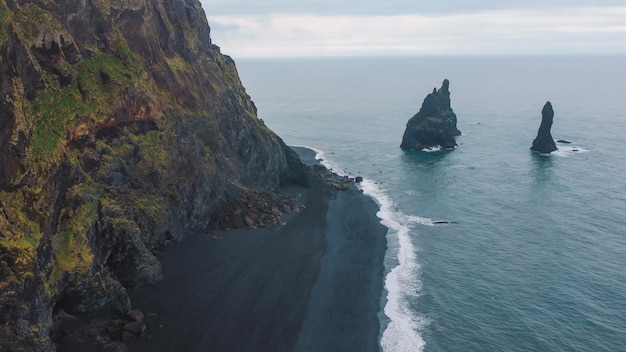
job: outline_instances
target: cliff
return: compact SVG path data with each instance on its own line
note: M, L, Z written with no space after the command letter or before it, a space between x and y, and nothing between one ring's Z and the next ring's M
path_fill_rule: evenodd
M456 115L452 109L450 102L449 81L445 78L439 91L435 88L432 93L428 94L424 100L420 109L407 123L405 131L402 139L401 148L417 150L428 149L439 146L446 148L453 148L457 145L454 138L462 133L456 128L457 120Z
M544 106L542 110L542 118L540 126L536 137L533 141L532 145L530 149L537 152L542 153L550 153L557 150L556 145L551 134L551 127L553 122L554 112L551 104L548 100Z
M161 280L161 268L154 254L169 241L177 240L191 232L212 227L214 218L226 219L233 204L273 198L282 183L307 183L306 168L295 153L257 118L255 107L241 85L234 62L211 43L209 24L198 0L57 0L0 0L0 350L27 351L53 351L59 326L68 315L82 320L100 314L123 314L131 305L125 290L136 285Z

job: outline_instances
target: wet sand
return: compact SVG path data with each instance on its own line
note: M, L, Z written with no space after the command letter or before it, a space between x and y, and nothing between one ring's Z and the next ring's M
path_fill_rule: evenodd
M301 212L286 216L287 225L254 230L242 229L194 235L166 249L160 256L164 274L163 282L129 292L135 309L141 309L147 316L148 328L144 336L126 343L131 351L378 351L380 298L383 287L383 261L386 248L386 228L380 225L376 214L378 207L374 201L352 189L345 191L337 191L321 179L306 188L289 187L288 192L300 194L300 201L305 207ZM294 148L306 162L314 163L314 153L308 149ZM212 240L210 235L217 235L220 239Z

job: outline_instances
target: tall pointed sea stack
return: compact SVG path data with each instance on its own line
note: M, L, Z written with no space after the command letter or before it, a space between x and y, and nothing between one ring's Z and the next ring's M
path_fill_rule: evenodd
M542 153L550 153L558 149L551 135L551 128L553 121L554 112L551 104L548 100L544 106L542 110L542 119L541 124L539 128L537 136L534 140L532 145L530 149L537 152Z
M453 148L457 145L454 137L462 134L456 127L457 118L450 105L449 81L445 79L439 91L435 88L432 93L427 95L423 102L422 106L418 113L411 118L407 123L400 148L417 150L428 149L439 146L446 148Z

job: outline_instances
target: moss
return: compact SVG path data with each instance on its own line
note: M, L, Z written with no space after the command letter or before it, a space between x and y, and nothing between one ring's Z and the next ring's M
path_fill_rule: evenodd
M30 106L35 126L31 143L32 151L32 156L36 162L47 160L54 157L65 138L68 127L86 119L92 122L101 121L110 116L114 102L120 95L122 90L132 85L137 78L139 69L134 59L126 57L121 59L116 55L99 54L92 58L84 60L72 68L76 79L69 85L62 89L48 88L40 92ZM122 60L131 60L131 63L126 63Z
M61 229L56 238L56 259L54 262L52 272L48 280L48 288L53 287L62 277L63 273L86 274L92 263L94 258L87 235L93 226L97 218L97 208L94 199L83 203L69 218L61 223Z
M12 135L10 139L10 144L17 145L19 142L19 133L26 133L32 130L32 120L30 117L30 106L27 100L26 101L24 86L20 77L11 77L11 88L12 94L5 97L10 109L13 113L15 117L15 124Z
M6 0L0 0L0 47L5 43L8 37L7 30L8 25L9 27L9 10L6 4ZM0 58L0 63L2 59L3 58Z
M16 239L0 238L0 246L3 246L5 248L11 248L20 250L27 255L26 256L18 260L23 261L27 260L29 261L33 259L35 255L35 251L39 244L41 236L29 236Z
M122 38L119 34L112 42L111 46L114 53L118 60L127 67L128 70L137 75L143 70L143 66L141 61L138 56L131 51L126 42Z
M30 41L41 35L41 27L46 27L51 30L55 29L57 26L55 20L50 14L34 4L29 4L27 3L17 9L13 16L13 19L17 26L18 30L22 37Z
M5 214L7 214L10 225L5 228L1 231L4 237L13 240L19 240L23 238L33 238L29 240L36 247L41 236L40 224L31 219L38 215L42 216L46 214L40 214L34 209L33 205L38 199L42 188L32 187L23 187L22 189L12 192L0 192L0 206Z
M32 155L36 161L43 161L54 156L58 148L65 136L65 132L68 120L75 117L79 113L88 113L88 107L82 99L78 92L71 88L58 91L47 89L40 93L32 103L32 110L35 122L35 126L31 143Z

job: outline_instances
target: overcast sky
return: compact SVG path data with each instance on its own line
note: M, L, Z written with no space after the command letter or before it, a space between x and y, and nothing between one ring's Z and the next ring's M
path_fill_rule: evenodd
M213 42L222 48L223 52L236 58L253 57L361 56L438 55L506 55L559 54L626 54L626 0L474 0L470 1L452 0L267 0L201 0L209 21Z

